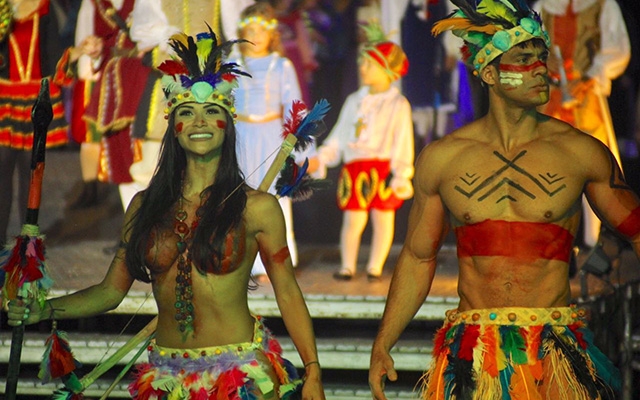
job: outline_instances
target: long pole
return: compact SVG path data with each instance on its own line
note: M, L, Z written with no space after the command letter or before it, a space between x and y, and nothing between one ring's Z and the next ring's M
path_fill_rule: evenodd
M49 92L49 83L47 78L41 80L40 92L31 112L31 117L34 128L34 134L31 164L31 176L26 217L22 235L32 232L37 231L37 223L41 197L42 182L45 162L45 154L47 131L53 115ZM6 400L15 400L20 367L21 353L24 335L24 324L13 327L5 394ZM29 286L32 283L24 283Z

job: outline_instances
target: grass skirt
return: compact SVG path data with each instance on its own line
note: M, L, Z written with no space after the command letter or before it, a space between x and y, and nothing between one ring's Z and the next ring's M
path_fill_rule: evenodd
M259 398L255 394L268 395L278 389L278 396L273 398L293 399L302 382L298 379L297 372L291 363L283 358L281 346L260 321L256 320L253 342L194 349L174 349L153 345L149 346L149 362L139 365L133 381L129 386L129 391L134 399L202 399L247 400ZM273 368L279 382L278 388L267 373L269 367ZM264 367L265 359L270 364Z
M558 308L504 308L481 310L449 311L443 327L435 334L433 363L423 377L422 398L427 399L445 400L452 399L537 399L572 400L615 399L614 390L620 388L620 377L616 368L593 344L593 334L585 327L586 310L573 307Z

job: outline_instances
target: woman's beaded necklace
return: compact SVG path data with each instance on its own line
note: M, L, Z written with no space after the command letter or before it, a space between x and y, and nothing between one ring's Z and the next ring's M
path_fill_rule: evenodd
M175 307L176 311L175 318L178 324L178 327L185 339L189 334L194 332L194 321L195 317L194 308L192 301L193 297L192 280L192 261L187 240L192 240L195 230L197 229L200 218L199 212L200 208L199 206L194 219L190 227L186 222L188 215L183 206L183 197L181 194L179 202L179 207L175 214L174 231L179 237L179 241L176 243L178 251L178 271L176 277L176 286L175 290L176 296Z

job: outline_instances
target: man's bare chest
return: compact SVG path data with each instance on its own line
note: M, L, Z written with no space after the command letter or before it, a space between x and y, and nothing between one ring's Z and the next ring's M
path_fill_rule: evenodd
M525 150L509 155L494 150L471 156L454 163L446 173L441 186L441 196L455 217L462 217L461 221L474 222L487 218L508 217L550 221L558 218L571 208L580 194L583 183L577 176L568 163L553 161L539 152ZM473 216L473 221L469 221L468 215Z

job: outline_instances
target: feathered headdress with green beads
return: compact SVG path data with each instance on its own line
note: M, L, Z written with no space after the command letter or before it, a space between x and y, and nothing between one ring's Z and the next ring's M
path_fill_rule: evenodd
M435 23L432 29L432 34L437 35L447 30L451 30L453 34L463 39L462 55L465 62L472 66L476 75L493 60L517 44L536 38L541 38L549 47L550 43L547 32L543 30L540 16L528 6L525 0L450 0L458 8L450 16Z
M186 102L212 103L220 106L235 118L235 112L233 91L238 85L237 80L240 75L251 76L238 68L238 63L225 63L224 59L229 53L232 46L241 41L228 41L220 44L215 34L209 27L209 32L199 33L195 38L182 33L175 34L169 40L169 44L176 54L156 68L164 74L160 81L167 103L164 115L169 116L177 106Z

